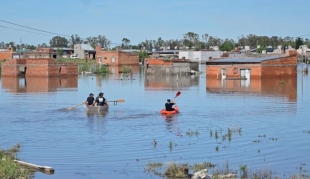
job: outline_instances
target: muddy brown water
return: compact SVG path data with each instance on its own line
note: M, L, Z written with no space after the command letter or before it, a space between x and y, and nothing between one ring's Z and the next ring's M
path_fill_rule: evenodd
M0 77L0 147L6 149L18 143L21 144L21 152L17 155L21 160L38 165L54 167L55 171L54 175L48 175L38 172L34 175L36 179L85 178L97 179L106 177L113 178L160 178L146 173L144 167L150 162L171 162L195 164L206 161L217 164L220 170L227 161L231 170L239 170L240 165L246 165L250 171L261 169L271 169L274 175L281 176L288 176L301 173L309 174L310 148L310 95L309 76L303 76L299 65L297 78L291 78L260 80L252 80L248 83L233 80L224 82L214 79L206 79L205 74L197 76L161 76L155 75L145 76L142 69L135 69L132 80L130 75L121 76L117 74L106 76L80 76L74 79L42 78L33 78L21 79ZM96 94L102 91L108 100L124 99L126 101L117 105L111 105L109 111L102 113L88 112L81 106L71 110L66 109L84 101L90 92ZM177 91L181 91L181 95L175 99L182 113L171 117L166 117L159 114L167 98L173 98ZM233 131L230 138L226 137L229 128ZM199 135L187 135L191 132L199 132ZM158 145L152 144L155 139ZM173 147L169 148L172 141ZM218 135L217 140L214 133Z

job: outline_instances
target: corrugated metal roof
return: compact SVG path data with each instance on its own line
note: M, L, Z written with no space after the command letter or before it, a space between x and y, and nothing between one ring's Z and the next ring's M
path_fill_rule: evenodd
M88 44L81 44L81 46L84 50L91 51L95 51L93 47Z
M207 61L207 63L246 63L244 62L249 63L259 63L265 60L269 60L279 58L283 56L267 56L269 57L253 58L249 58L245 59L247 58L236 59L228 58L216 60L211 61Z

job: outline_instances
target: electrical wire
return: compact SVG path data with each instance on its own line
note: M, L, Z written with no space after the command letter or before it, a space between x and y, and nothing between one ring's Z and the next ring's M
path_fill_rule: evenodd
M5 28L11 29L19 31L27 32L37 34L49 36L53 36L55 35L45 34L44 34L36 32L27 31L19 29L17 29L5 26L0 25L0 27Z
M14 25L19 26L21 27L30 29L46 33L57 35L69 37L72 37L68 35L58 34L60 33L55 33L47 31L34 28L25 26L23 25L21 25L14 23L6 21L0 19L1 22L3 22Z

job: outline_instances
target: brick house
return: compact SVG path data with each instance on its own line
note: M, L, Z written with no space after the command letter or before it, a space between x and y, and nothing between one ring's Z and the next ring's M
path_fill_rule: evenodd
M243 78L245 79L260 78L268 77L291 76L297 76L297 60L298 58L296 50L289 50L285 56L270 56L261 58L243 59L223 59L211 61L206 62L206 78L226 79L235 78L239 79Z
M105 64L113 66L124 65L139 65L139 56L137 53L133 52L124 52L119 50L113 51L102 51L100 46L96 46L96 64L100 65L101 64Z
M1 72L2 76L13 76L11 77L18 76L43 76L47 77L54 76L77 76L78 74L78 68L77 64L69 63L58 63L54 60L56 59L48 58L25 58L21 59L15 59L7 61L3 63L2 64L2 70Z
M18 56L19 58L19 53L15 52L11 46L10 46L6 49L0 49L0 61L6 60L10 60L14 58L14 56Z

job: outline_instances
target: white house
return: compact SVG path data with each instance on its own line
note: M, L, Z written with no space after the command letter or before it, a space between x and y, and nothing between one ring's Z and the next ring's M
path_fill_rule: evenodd
M204 63L210 59L218 59L222 57L223 52L219 51L179 51L179 58L183 58L188 59L192 61L197 61L201 63Z

